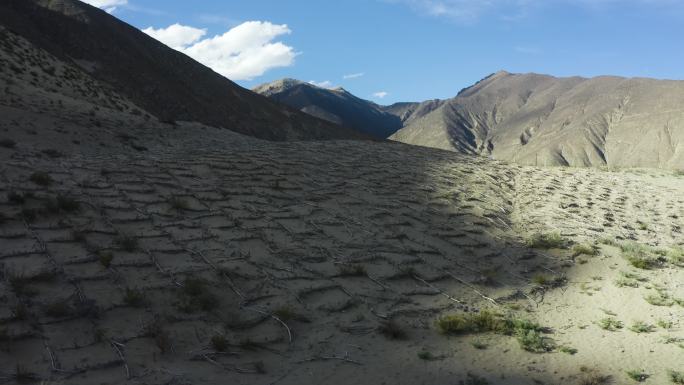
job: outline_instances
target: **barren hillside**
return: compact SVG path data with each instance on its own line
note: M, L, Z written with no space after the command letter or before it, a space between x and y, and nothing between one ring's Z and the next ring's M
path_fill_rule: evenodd
M514 74L499 72L470 87L434 111L414 121L392 136L396 141L468 153L486 155L497 159L530 165L610 166L621 167L650 167L674 169L684 168L684 113L681 107L684 102L684 82L634 78L600 77L591 79L577 78L558 78L534 74Z

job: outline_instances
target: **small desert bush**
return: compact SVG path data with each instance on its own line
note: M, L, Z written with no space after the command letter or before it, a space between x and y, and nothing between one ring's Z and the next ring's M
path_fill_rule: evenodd
M145 295L143 291L139 289L135 288L126 288L123 299L125 304L129 306L136 307L140 307L144 306L145 302Z
M586 255L589 256L594 256L598 255L599 251L599 250L596 246L584 243L582 244L578 244L574 246L572 250L574 256Z
M668 371L668 376L671 382L675 384L684 384L684 372L683 372L672 370Z
M396 340L405 340L408 336L406 332L401 325L396 322L397 321L389 320L388 321L382 322L378 328L378 331L384 336L389 339Z
M29 178L31 182L41 186L46 186L50 185L53 181L51 177L48 173L40 171L36 171L31 174Z
M526 240L526 246L530 248L543 249L566 248L568 244L568 242L562 238L559 232L536 234L532 236Z
M673 246L667 253L667 257L670 263L682 267L684 267L684 248L680 246Z
M584 366L580 368L581 374L582 372L579 383L581 385L603 385L608 384L612 382L612 376L600 373L595 369L588 368Z
M9 191L6 196L9 203L16 204L23 204L25 201L25 195L22 194L15 191Z
M366 268L362 265L355 264L349 265L339 265L338 268L339 272L339 276L344 276L351 277L355 276L358 277L367 275Z
M56 159L54 158L59 158L63 156L63 154L59 151L55 149L45 149L41 151L41 152L51 158Z
M627 287L638 288L641 283L648 281L648 279L641 276L637 274L630 272L626 272L622 271L620 275L614 282L617 287Z
M173 196L168 199L168 203L171 207L173 209L180 211L189 209L190 206L187 200L181 197L179 197Z
M663 257L658 255L657 254L654 249L648 246L632 242L627 243L623 243L620 247L624 258L633 266L640 269L653 269L662 265Z
M489 385L490 383L488 380L484 378L471 373L467 373L467 378L463 381L459 381L459 385Z
M16 142L14 140L7 138L2 138L4 139L0 139L0 147L9 148L13 148L16 146Z
M178 305L179 309L185 312L190 313L201 310L202 311L210 311L214 309L219 305L219 298L213 294L209 288L205 280L198 278L190 277L185 280L183 286L180 296L180 301Z
M57 205L60 210L67 212L74 212L79 210L80 206L79 202L75 199L71 197L59 194L56 198Z
M15 368L15 372L14 373L13 378L16 382L21 384L28 383L32 383L36 381L36 376L25 368L23 365L17 364Z
M47 305L45 308L45 314L50 317L59 318L66 317L73 314L73 309L66 300L59 300Z
M605 330L611 331L615 331L624 327L624 324L620 321L612 317L607 317L598 321L598 326Z
M552 351L556 348L552 340L542 334L539 330L525 329L520 329L516 331L516 337L522 348L527 351L537 353L543 353Z
M122 249L128 252L132 252L138 249L138 239L134 236L125 234L121 234L115 239L115 243Z
M155 318L154 320L147 324L143 328L143 336L145 337L152 338L162 354L167 353L171 351L173 347L170 334L168 332L164 327L159 318Z
M666 306L668 307L674 305L675 301L666 293L659 291L654 294L649 294L643 298L650 304L656 306Z
M112 261L114 257L112 252L106 251L100 251L97 253L99 262L103 267L108 268L111 266Z
M429 361L434 359L434 355L430 352L424 350L417 353L418 358L422 360Z
M479 350L483 350L487 349L488 345L484 342L480 340L475 340L471 342L471 344L474 348Z
M561 346L560 348L559 346L559 351L568 354L573 355L577 353L578 351L577 349L572 347L566 346Z
M537 285L547 288L554 288L562 286L566 282L566 278L561 276L562 277L556 276L549 276L542 274L537 274L532 278L532 282Z
M229 345L229 343L226 337L222 334L215 334L211 339L211 344L212 348L218 352L224 352L228 349Z
M637 333L649 333L654 331L655 327L642 321L635 321L629 329L634 332Z
M643 382L647 380L650 376L650 375L646 373L642 370L630 370L626 372L627 376L633 380L639 382Z
M499 334L515 336L523 349L532 352L545 352L552 351L555 347L551 339L543 335L546 329L539 325L527 320L506 317L488 310L484 310L478 313L468 313L451 315L440 317L437 321L437 328L443 334L467 334L491 332Z
M277 317L283 321L291 321L310 322L310 320L305 316L298 312L293 308L289 306L282 306L273 311L273 315Z

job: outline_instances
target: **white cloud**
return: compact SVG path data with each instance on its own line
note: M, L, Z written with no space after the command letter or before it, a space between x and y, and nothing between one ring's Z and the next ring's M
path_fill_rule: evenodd
M326 80L321 82L317 82L312 80L313 81L309 81L308 83L318 87L323 88L330 89L335 88L331 81Z
M373 93L373 96L377 98L382 99L389 95L389 93L385 91L381 91Z
M166 28L159 29L155 29L151 27L141 30L145 33L174 49L180 50L198 41L206 34L206 30L182 25L176 23Z
M597 10L606 7L619 6L676 7L682 8L684 4L681 0L380 0L388 3L405 5L419 13L429 16L451 19L463 23L471 23L476 21L485 14L494 13L504 20L517 20L523 17L536 7L541 7L560 4Z
M366 74L364 73L355 73L351 74L348 74L343 76L343 79L354 79L362 77Z
M128 0L81 0L86 3L103 9L110 13L114 12L118 6L124 6L128 4Z
M277 37L292 33L287 25L277 25L269 22L253 21L247 21L237 26L220 35L202 39L206 31L202 29L176 24L162 29L147 28L143 32L147 33L173 48L189 56L220 74L232 80L249 80L262 75L267 71L274 68L292 66L298 53L291 47L281 42L274 41Z

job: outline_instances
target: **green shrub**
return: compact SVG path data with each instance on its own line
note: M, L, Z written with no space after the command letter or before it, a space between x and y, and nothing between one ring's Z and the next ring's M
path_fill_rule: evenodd
M643 298L650 304L656 306L666 306L668 307L674 305L675 301L667 294L659 291L655 294L649 294Z
M622 329L624 326L622 322L612 317L607 317L598 321L598 324L602 329L610 331L615 331L619 329Z
M626 372L627 376L633 380L639 382L643 382L647 380L650 376L642 370L630 370Z
M658 256L655 250L651 247L633 242L623 243L620 247L624 258L633 266L640 269L652 269L661 266L664 260L663 256Z
M630 328L630 330L636 333L647 333L655 331L655 327L642 321L635 321Z

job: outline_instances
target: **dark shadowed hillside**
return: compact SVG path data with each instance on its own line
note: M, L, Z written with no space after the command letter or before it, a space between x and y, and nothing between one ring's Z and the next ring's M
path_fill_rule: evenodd
M355 132L287 108L242 88L192 59L160 43L133 27L98 9L75 0L3 0L0 4L0 25L25 38L36 47L44 50L62 61L78 65L96 80L109 86L143 109L164 121L194 121L217 127L223 127L241 133L270 140L352 138L361 137Z

